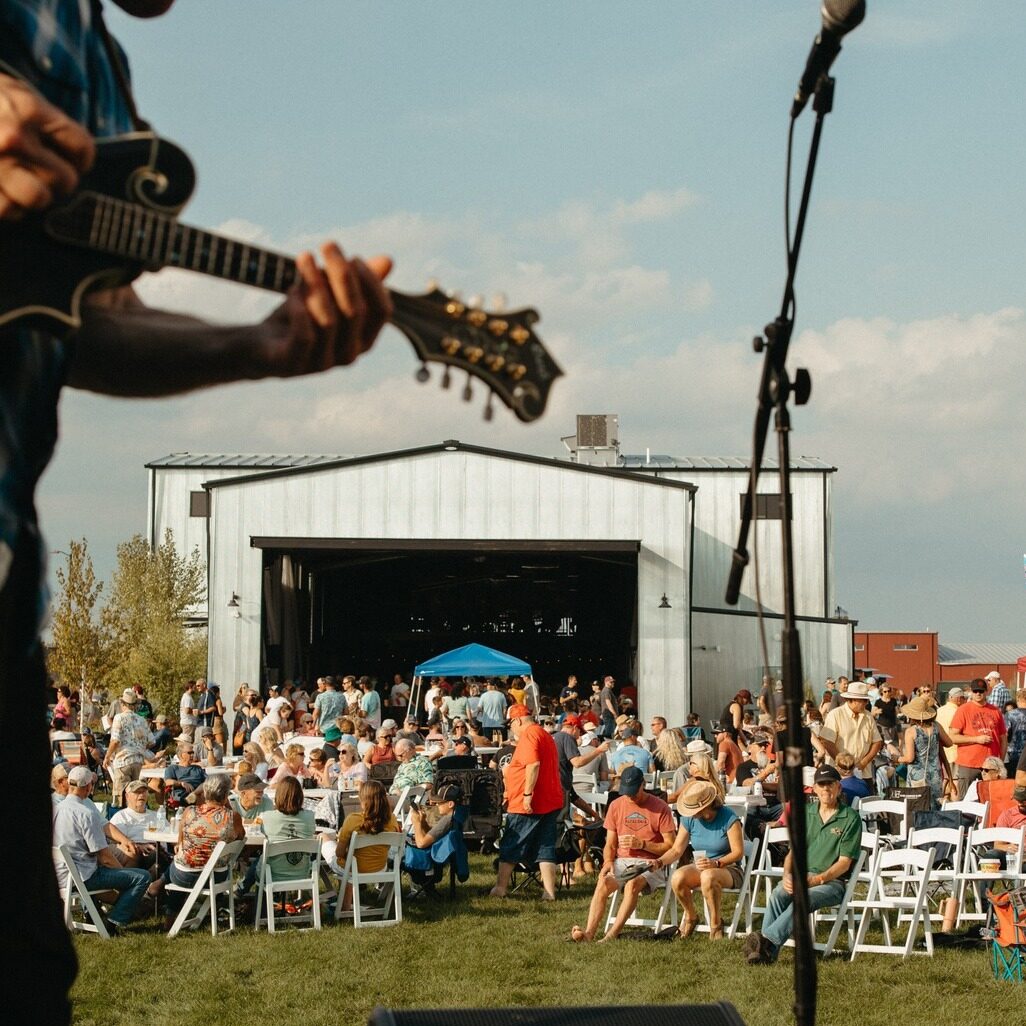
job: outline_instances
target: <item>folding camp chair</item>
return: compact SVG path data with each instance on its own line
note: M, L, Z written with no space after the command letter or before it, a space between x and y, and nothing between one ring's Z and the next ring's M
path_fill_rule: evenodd
M993 925L984 930L983 935L991 941L991 961L995 980L1023 983L1026 964L1026 887L995 895L992 891L987 893L993 916Z

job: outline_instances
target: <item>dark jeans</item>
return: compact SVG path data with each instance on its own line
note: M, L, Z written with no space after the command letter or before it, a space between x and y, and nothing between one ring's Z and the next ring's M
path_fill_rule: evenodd
M91 890L112 890L118 892L118 899L110 911L108 917L111 923L118 927L124 927L133 919L139 904L151 880L148 870L140 868L112 868L97 866L96 870L85 882Z
M76 957L64 922L51 852L52 829L49 781L51 750L46 724L46 678L42 653L35 636L34 612L38 577L31 539L24 539L17 549L5 587L0 592L0 744L0 776L18 782L17 842L0 846L0 879L18 880L18 892L31 902L31 912L20 915L10 906L0 918L0 954L5 965L16 967L20 978L40 985L7 987L5 1012L11 1021L34 1021L57 1024L70 1023L70 1005L67 996L77 971Z

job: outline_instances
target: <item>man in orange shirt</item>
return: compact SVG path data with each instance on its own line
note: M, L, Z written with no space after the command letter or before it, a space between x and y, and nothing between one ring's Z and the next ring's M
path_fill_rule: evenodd
M978 677L970 683L970 701L958 709L952 718L948 732L950 739L957 747L955 772L959 800L963 799L972 781L980 778L982 765L986 757L995 756L1004 762L1007 743L1007 732L1002 713L987 703L987 683Z
M507 819L500 847L497 881L489 895L505 898L515 864L539 865L545 900L555 900L556 875L555 854L557 820L563 805L563 794L559 779L558 752L550 735L535 722L527 706L515 703L508 711L509 730L518 741L511 760L504 770L504 778Z
M737 769L745 759L735 741L735 734L731 727L721 722L717 722L712 725L717 754L717 760L716 764L717 772L725 775L729 783L734 783Z

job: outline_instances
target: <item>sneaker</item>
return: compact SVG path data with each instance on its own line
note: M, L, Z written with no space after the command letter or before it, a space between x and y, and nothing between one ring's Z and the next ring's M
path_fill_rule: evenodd
M754 931L746 936L743 948L745 960L750 965L759 964L765 961L765 944L768 943L760 932Z

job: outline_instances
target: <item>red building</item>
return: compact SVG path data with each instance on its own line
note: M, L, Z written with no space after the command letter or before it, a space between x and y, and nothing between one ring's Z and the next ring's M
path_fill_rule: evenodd
M866 668L890 675L890 683L908 693L921 684L944 685L943 691L956 684L962 684L996 670L1013 693L1019 687L1026 687L1026 663L1019 664L1026 656L1026 644L993 644L971 643L952 645L940 643L936 632L893 632L859 631L853 634L853 666Z

